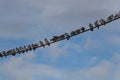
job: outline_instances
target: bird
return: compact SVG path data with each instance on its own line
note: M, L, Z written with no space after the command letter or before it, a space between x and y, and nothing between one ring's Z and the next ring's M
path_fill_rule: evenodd
M118 13L120 19L120 10Z
M27 47L30 52L32 49L31 45L27 45L29 46Z
M10 50L11 55L15 56L16 53L15 49L11 49L11 52Z
M82 30L78 29L74 32L76 32L76 34L80 34L80 31Z
M91 31L93 31L94 27L93 24L90 23L89 26Z
M0 57L4 57L3 56L0 52Z
M66 39L69 40L70 39L70 35L67 33L64 34Z
M56 42L61 39L60 38L59 36L53 36L52 40L51 38L50 41L55 42Z
M32 49L35 50L36 50L36 48L34 44L31 44Z
M73 31L69 34L72 36L76 35L76 31Z
M119 17L119 15L117 13L114 17L114 19L118 19Z
M54 37L49 40L52 42L56 42L55 38Z
M11 50L9 50L5 53L7 53L7 55L11 55Z
M46 44L46 45L50 46L50 43L46 37L44 40Z
M24 48L25 52L28 52L28 49L25 45Z
M65 35L63 33L61 36L60 34L60 38L62 41L65 37Z
M85 31L85 27L81 27L81 31L84 32Z
M58 36L53 36L55 41L55 42L61 39L60 38L59 36Z
M114 18L114 17L115 16L111 15L107 18L107 22L111 22Z
M38 42L40 43L41 47L45 47L45 44L41 41Z
M99 21L101 25L105 25L106 23L107 22L103 19L100 19Z
M120 10L119 13L117 13L114 17L114 19L116 19L120 18Z
M24 53L25 52L24 48L20 46L19 48L20 52Z
M99 30L99 26L100 26L98 22L98 21L97 19L94 23L95 27L97 27Z
M16 52L20 54L21 53L19 48L17 46L16 48Z
M4 51L2 52L3 56L7 57L8 56L6 52L7 51Z

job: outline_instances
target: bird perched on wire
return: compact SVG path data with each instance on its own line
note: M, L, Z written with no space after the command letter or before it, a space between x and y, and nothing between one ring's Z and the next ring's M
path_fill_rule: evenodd
M44 40L46 45L50 46L50 43L46 37L45 40Z
M107 19L106 21L109 22L111 22L114 18L113 14L112 16L111 14Z
M85 31L85 27L81 27L81 31L84 32Z
M93 24L90 23L89 26L91 31L93 31L94 27Z
M100 19L99 21L101 25L105 25L106 23L107 22L103 19Z
M67 33L64 34L66 39L69 40L70 39L70 35Z
M96 28L97 26L98 30L100 25L97 19L94 23L94 24Z
M45 44L41 41L39 41L41 47L45 47Z

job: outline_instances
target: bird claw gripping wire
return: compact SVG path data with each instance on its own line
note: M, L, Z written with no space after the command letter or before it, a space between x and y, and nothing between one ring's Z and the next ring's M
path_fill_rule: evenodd
M98 28L101 26L106 25L106 24L116 20L120 18L120 10L117 14L108 16L109 17L105 20L103 19L97 20L93 23L95 24L91 24L90 22L89 27L87 30L85 27L81 27L80 29L75 30L71 32L70 31L70 35L69 33L65 33L59 36L52 36L54 37L48 40L49 39L45 38L44 41L40 41L36 43L32 43L31 45L16 47L15 49L11 49L7 51L4 51L0 52L0 57L6 57L10 55L13 55L14 56L18 53L19 54L27 52L25 53L29 52L27 51L35 50L40 47L50 46L51 44L65 39L69 40L71 37L75 36L88 31L92 31L96 28L100 29Z

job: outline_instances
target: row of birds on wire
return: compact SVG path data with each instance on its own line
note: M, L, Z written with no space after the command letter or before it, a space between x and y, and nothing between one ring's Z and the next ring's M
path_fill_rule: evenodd
M108 23L109 23L120 18L120 10L118 13L114 15L110 15L106 20L104 19L97 20L93 23L95 24L91 24L90 22L89 27L87 30L85 27L81 27L80 29L75 30L71 32L70 31L70 35L69 33L65 33L59 36L54 36L50 39L48 41L47 37L46 39L43 40L45 41L40 41L36 43L31 44L31 45L16 47L15 49L11 49L7 51L4 51L0 52L0 57L6 57L10 55L13 55L14 56L18 53L19 54L27 52L33 50L35 50L40 47L50 46L51 44L65 39L69 40L70 38L76 35L89 31L89 30L92 31L95 29L93 28L98 28L98 30L100 26L105 25Z

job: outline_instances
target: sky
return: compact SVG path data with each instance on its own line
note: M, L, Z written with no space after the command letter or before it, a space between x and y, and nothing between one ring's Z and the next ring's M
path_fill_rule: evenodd
M92 32L90 31L80 35L73 37L69 40L60 41L60 42L52 44L50 47L40 48L35 51L33 51L23 54L14 56L10 56L6 58L0 58L0 80L120 80L120 48L120 29L119 24L120 26L120 20L118 20L101 27L100 30L96 29ZM0 51L12 49L16 47L27 45L32 43L37 42L46 38L50 38L55 35L60 35L66 32L70 32L74 30L78 29L84 26L87 28L89 23L93 23L97 20L102 18L106 19L109 15L114 14L120 11L120 4L119 6L120 0L113 1L115 0L0 0Z

